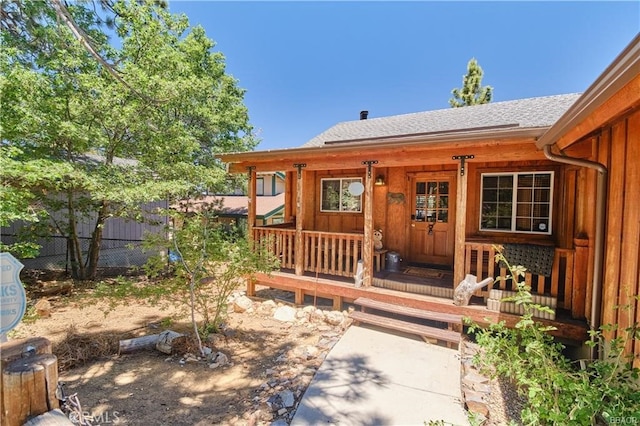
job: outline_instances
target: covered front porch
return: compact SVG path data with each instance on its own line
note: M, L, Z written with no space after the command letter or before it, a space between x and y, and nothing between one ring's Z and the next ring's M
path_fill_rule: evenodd
M296 303L302 303L306 294L330 298L337 309L344 303L362 297L445 313L459 313L481 322L484 318L505 319L509 325L518 322L517 311L500 302L514 290L506 266L496 262L496 247L505 245L530 247L545 254L547 267L542 271L522 263L528 270L524 279L540 304L551 306L557 313L539 319L548 321L570 340L583 341L587 338L585 319L591 318L593 271L591 263L594 247L591 235L581 230L593 220L577 208L589 204L588 198L576 198L576 186L591 176L573 168L566 168L548 160L534 145L537 129L504 128L483 130L461 138L459 134L419 136L371 142L338 143L278 152L231 154L222 157L233 173L248 172L249 186L248 233L253 242L266 246L280 261L280 270L270 275L260 275L248 286L250 295L257 284L294 292ZM260 227L255 220L256 172L282 169L286 173L284 223ZM468 274L480 281L489 277L497 279L492 285L476 290L470 306L455 306L452 293ZM426 265L441 271L430 276L416 277L405 268ZM404 259L398 271L390 271L382 265L391 252ZM385 235L381 250L376 237L377 232Z
M401 263L398 268L386 269L372 260L371 285L358 285L355 278L358 262L363 256L362 233L338 233L311 231L302 231L302 244L296 244L296 230L286 225L269 227L253 227L253 240L265 243L269 250L281 259L281 269L270 274L261 274L247 284L248 295L255 295L256 284L293 292L295 304L304 304L306 295L331 300L335 309L342 310L344 306L360 297L436 312L463 315L479 323L504 320L509 325L514 326L521 317L515 312L500 308L488 309L492 289L508 291L514 290L506 268L495 262L496 245L487 242L467 241L464 245L464 274L473 274L480 280L487 277L497 277L497 282L477 291L468 306L456 306L453 302L453 293L457 284L452 269L444 267L429 267ZM554 334L571 342L583 342L587 337L587 323L583 320L585 311L584 298L579 295L586 290L574 284L574 280L581 280L580 271L584 270L584 265L576 265L576 261L583 262L585 253L569 249L555 249L552 268L549 277L526 272L525 281L532 289L532 293L555 307L556 313L553 317L538 318L541 322L556 327ZM296 257L302 258L301 262L295 262ZM372 250L372 256L376 256L376 251Z

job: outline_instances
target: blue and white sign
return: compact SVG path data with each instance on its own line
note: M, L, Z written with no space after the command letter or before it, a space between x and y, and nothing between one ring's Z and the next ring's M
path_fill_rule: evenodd
M23 286L20 280L19 275L24 265L19 262L14 256L9 253L0 253L0 337L17 326L21 320L26 310L26 294Z

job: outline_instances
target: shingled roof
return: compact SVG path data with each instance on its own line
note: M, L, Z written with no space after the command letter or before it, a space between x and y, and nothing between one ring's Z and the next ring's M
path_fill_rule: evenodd
M496 128L547 128L554 124L558 119L579 97L579 93L567 94L490 103L482 105L436 110L361 120L342 122L337 124L305 143L303 147L323 146L328 143L342 142L408 135L453 132L465 130Z

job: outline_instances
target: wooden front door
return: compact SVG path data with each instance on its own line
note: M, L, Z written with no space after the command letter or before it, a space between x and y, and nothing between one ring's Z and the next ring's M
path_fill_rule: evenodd
M411 201L412 205L410 224L410 252L407 257L410 262L448 266L453 266L455 219L455 207L456 193L454 176L444 176L428 175L426 176L414 176L411 181L412 191Z

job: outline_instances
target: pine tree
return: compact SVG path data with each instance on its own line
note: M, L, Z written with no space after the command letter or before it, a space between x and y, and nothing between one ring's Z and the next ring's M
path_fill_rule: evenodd
M483 71L474 57L468 62L467 69L467 74L463 76L463 85L461 89L455 88L451 91L453 96L448 103L454 108L488 103L491 101L493 88L490 86L482 86Z

